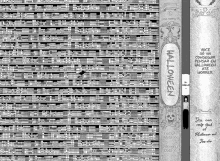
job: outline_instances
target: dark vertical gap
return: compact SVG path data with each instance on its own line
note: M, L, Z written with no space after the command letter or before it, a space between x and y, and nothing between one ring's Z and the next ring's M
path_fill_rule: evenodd
M182 0L182 74L190 74L190 0ZM189 128L184 130L182 125L182 161L190 161L190 119L189 122ZM190 97L188 97L189 99L187 100L190 100ZM183 97L182 100L183 102ZM190 107L189 110L190 112ZM183 109L182 110L183 112Z

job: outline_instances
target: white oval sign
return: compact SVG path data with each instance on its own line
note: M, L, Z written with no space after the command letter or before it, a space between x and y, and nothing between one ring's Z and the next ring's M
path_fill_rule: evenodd
M178 47L174 44L170 44L167 44L163 47L161 57L161 90L162 98L165 104L171 106L175 105L177 103L179 94L179 74L180 70L179 65L179 51Z

